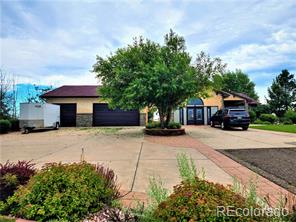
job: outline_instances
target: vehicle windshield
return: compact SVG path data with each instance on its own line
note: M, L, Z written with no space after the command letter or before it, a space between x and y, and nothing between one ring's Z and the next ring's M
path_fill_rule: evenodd
M229 114L231 115L246 116L249 114L244 110L229 110Z

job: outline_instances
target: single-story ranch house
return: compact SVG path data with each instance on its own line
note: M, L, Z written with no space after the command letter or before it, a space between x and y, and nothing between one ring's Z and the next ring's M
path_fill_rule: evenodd
M140 111L138 110L125 111L118 109L112 110L108 108L108 104L104 101L101 98L97 91L98 85L77 85L75 86L62 86L46 93L41 96L47 103L57 104L60 105L60 112L61 126L134 126L145 125L148 118L147 111L144 109ZM175 122L179 122L185 125L190 124L198 125L209 124L209 117L213 115L218 109L225 107L245 108L248 109L248 106L257 106L257 101L244 94L231 92L216 91L210 97L203 99L190 99L187 106L178 110L174 111L173 119Z

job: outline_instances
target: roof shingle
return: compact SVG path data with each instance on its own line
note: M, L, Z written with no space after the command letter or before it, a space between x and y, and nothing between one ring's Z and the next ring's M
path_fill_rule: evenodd
M97 92L98 85L65 85L60 87L43 94L44 95L41 95L42 98L61 97L99 97L98 93Z

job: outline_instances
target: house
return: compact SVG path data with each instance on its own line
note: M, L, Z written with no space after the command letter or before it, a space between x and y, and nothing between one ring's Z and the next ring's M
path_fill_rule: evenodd
M136 110L125 111L118 109L112 110L108 108L108 104L102 99L98 93L98 85L77 85L75 86L65 85L50 91L40 96L48 103L56 104L60 105L60 121L61 126L70 127L77 126L81 127L98 126L137 126L146 124L147 115L145 110L140 111Z
M199 98L193 98L188 100L187 106L174 111L173 121L180 123L184 125L207 125L210 121L210 117L216 113L218 109L225 108L242 108L248 110L248 108L253 106L257 106L258 102L245 94L241 93L220 91L210 93L212 94L208 97L203 99Z
M126 111L118 109L112 110L108 108L108 104L100 96L97 90L99 86L95 85L83 85L69 86L65 85L48 92L40 96L48 103L56 104L60 105L60 114L61 126L67 126L65 127L76 126L82 127L91 126L141 126L145 125L148 118L146 110L134 110ZM243 108L248 109L249 106L257 106L257 101L242 93L220 91L216 91L206 98L194 98L190 99L185 107L175 110L172 117L173 121L186 125L205 125L209 124L210 118L218 109L230 107L233 108Z

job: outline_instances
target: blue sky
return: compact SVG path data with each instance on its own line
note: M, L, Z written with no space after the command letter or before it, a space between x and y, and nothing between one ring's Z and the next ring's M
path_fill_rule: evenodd
M83 1L57 0L49 0L29 1L1 0L1 69L16 76L18 83L28 83L58 86L66 84L97 84L95 77L90 71L97 55L104 56L131 42L133 37L142 35L159 43L163 43L163 36L171 28L186 39L187 47L193 58L202 50L213 56L220 56L228 65L228 69L232 70L239 68L249 74L251 79L256 83L256 90L259 94L262 101L273 78L284 68L288 68L292 73L296 73L296 0L277 1L249 0L234 1L229 0L179 1L120 1L101 1L87 0Z

